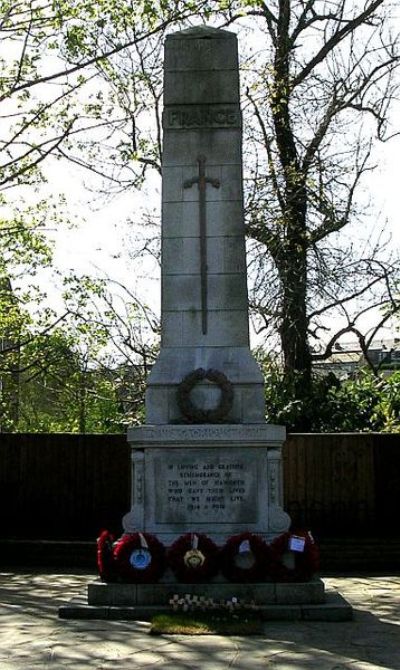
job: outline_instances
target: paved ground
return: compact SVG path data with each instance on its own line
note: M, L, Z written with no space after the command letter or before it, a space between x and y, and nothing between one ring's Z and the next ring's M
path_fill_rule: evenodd
M232 668L247 670L382 670L387 669L400 670L400 576L374 577L338 577L325 579L327 587L336 587L352 604L355 609L354 622L336 623L265 623L265 634L256 637L180 636L149 637L148 624L136 622L74 621L57 619L57 606L82 592L91 575L2 572L0 576L0 670L65 670L122 670L153 669L168 670L199 669L216 670Z

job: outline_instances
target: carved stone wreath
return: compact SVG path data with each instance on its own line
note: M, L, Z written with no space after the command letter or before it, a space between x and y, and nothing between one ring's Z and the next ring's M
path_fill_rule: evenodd
M232 384L224 374L218 370L198 368L186 375L178 386L177 391L177 403L184 417L193 423L215 423L222 422L232 408L234 393ZM218 405L213 409L204 410L196 406L192 401L190 396L192 390L197 384L206 379L214 383L221 389L221 396Z

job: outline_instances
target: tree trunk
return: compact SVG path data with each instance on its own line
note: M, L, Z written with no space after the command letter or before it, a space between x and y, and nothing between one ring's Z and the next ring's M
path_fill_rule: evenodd
M79 388L78 392L79 396L79 431L82 435L86 433L86 384L85 373L81 371L79 381Z
M293 244L289 244L284 257L281 267L282 295L282 311L280 332L284 361L285 376L299 377L300 382L299 389L307 392L311 376L311 357L308 345L307 329L308 323L306 306L307 302L307 256L305 248L299 254L299 244L295 254L293 250Z
M290 39L289 35L291 0L279 0L279 12L275 61L275 75L271 103L278 152L284 180L284 203L282 213L282 219L284 230L281 247L275 256L282 287L281 325L280 332L284 357L285 375L293 378L296 390L296 398L308 392L311 375L311 358L308 345L307 326L307 226L306 220L307 208L307 196L305 184L305 176L300 165L291 123L290 108L291 83L290 78Z

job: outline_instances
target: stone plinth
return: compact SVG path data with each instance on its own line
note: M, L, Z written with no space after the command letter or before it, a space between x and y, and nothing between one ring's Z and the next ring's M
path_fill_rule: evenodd
M169 546L180 534L188 532L206 533L217 542L223 542L234 534L247 531L260 534L268 540L288 529L290 519L282 510L281 446L285 436L284 427L261 424L251 426L203 424L196 426L140 426L129 429L128 439L132 447L132 509L123 519L125 532L147 531L154 534Z
M320 621L329 622L348 621L352 619L353 613L351 605L337 592L326 592L323 583L319 578L307 583L285 584L274 583L234 584L213 582L209 584L181 584L171 583L149 584L107 584L97 581L88 584L87 600L74 600L58 609L60 618L79 619L142 620L151 619L155 614L171 611L170 600L173 595L185 596L187 594L201 596L217 600L231 600L234 596L242 602L255 603L259 617L269 621Z

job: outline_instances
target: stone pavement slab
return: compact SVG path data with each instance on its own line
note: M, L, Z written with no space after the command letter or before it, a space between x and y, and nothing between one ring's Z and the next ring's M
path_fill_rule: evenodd
M307 622L266 622L263 635L250 637L196 636L148 636L149 626L146 622L59 620L57 612L60 605L84 592L87 583L94 575L8 571L0 574L0 670L65 670L132 670L141 669L184 670L217 670L231 668L246 670L400 670L400 576L338 577L324 578L327 588L337 588L355 608L354 621L335 623Z

